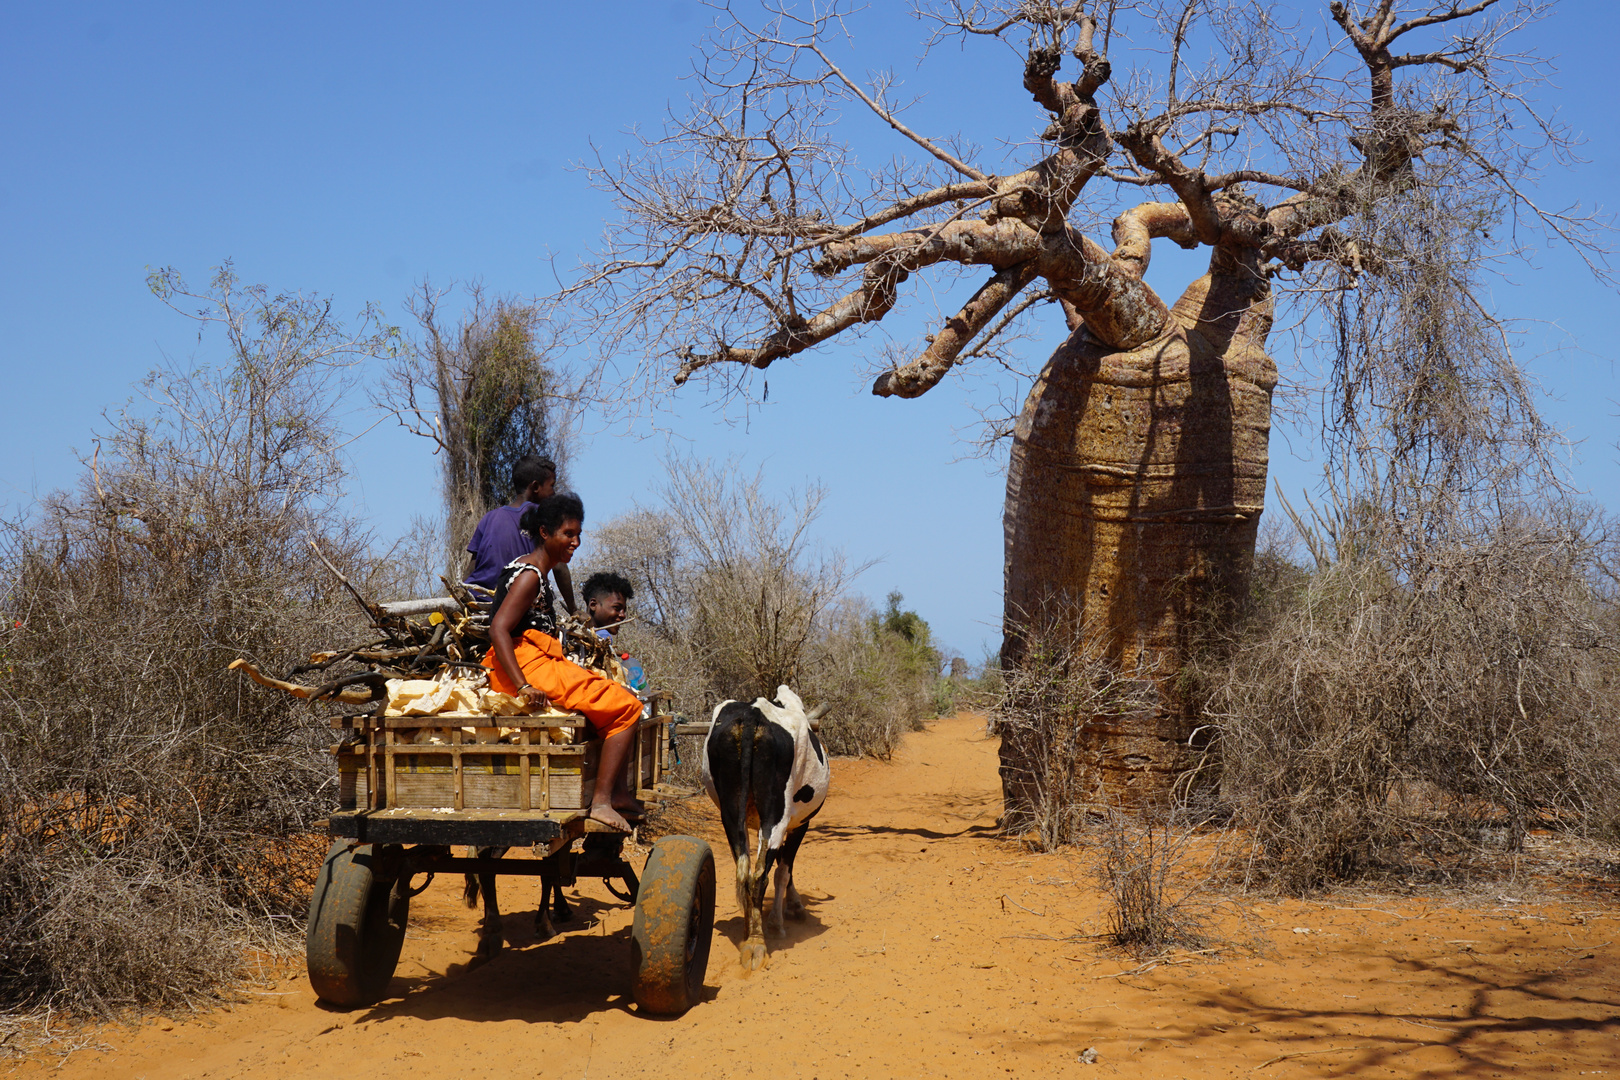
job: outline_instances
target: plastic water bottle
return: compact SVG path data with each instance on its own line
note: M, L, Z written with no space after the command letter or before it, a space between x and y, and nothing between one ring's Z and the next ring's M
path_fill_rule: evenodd
M640 661L626 653L620 655L620 659L625 665L631 688L638 693L646 689L647 681L644 669Z

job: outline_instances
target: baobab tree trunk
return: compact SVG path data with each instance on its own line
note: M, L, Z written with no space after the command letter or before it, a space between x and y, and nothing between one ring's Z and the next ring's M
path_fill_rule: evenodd
M1126 716L1072 718L1080 730L1076 780L1093 801L1114 805L1162 804L1177 778L1199 763L1203 750L1191 739L1196 705L1176 684L1198 619L1219 618L1247 586L1264 495L1271 400L1277 370L1263 348L1273 314L1269 290L1258 268L1226 266L1219 252L1210 273L1192 284L1174 306L1165 334L1130 351L1113 351L1083 325L1053 354L1029 395L1016 430L1009 469L1005 514L1005 665L1022 661L1023 628L1058 625L1086 639L1125 677L1151 680L1155 705ZM1013 733L1003 733L1001 769L1009 821L1033 808L1038 752Z

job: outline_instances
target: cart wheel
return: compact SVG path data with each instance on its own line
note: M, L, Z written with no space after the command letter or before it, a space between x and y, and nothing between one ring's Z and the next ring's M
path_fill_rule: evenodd
M307 968L311 984L321 1000L340 1007L357 1008L381 1000L397 965L407 924L410 896L407 882L379 881L373 874L373 847L367 844L351 850L346 841L334 843L319 874L312 897L306 940Z
M632 932L635 999L646 1012L661 1014L681 1014L699 1001L712 940L715 904L715 861L707 842L688 836L670 836L657 841L644 870L635 907Z

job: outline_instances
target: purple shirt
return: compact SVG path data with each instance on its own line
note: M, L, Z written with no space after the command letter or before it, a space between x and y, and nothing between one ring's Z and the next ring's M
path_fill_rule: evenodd
M474 568L464 579L469 583L483 586L493 591L497 586L501 571L512 560L531 553L535 545L533 537L523 531L519 524L523 513L535 505L527 502L516 507L503 505L492 510L482 517L466 549L474 558Z

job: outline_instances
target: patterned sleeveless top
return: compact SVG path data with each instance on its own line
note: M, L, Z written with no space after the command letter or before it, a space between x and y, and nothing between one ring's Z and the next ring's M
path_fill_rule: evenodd
M561 639L554 610L555 592L550 581L550 575L541 573L538 567L518 559L507 564L500 573L491 611L498 611L503 603L510 587L524 571L535 572L540 578L540 588L533 605L522 616L514 628L514 638L520 637L526 630L537 630L554 638Z

